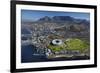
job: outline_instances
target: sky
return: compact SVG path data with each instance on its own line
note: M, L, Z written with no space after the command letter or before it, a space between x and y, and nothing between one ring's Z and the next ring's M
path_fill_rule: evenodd
M30 10L21 10L21 17L22 21L27 21L25 20L30 21L34 21L38 20L38 19L43 17L46 16L52 17L55 16L69 16L79 19L83 19L90 20L90 13L84 13L80 12L82 13L78 12L63 12L49 11L44 11Z

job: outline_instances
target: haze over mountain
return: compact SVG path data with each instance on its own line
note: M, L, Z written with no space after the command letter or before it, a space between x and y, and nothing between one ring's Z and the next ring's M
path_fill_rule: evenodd
M73 17L69 16L55 16L51 17L47 16L43 16L45 17L42 17L35 21L34 20L32 21L26 20L21 22L24 23L29 22L27 23L32 22L66 22L77 23L81 24L80 23L88 24L87 25L89 24L89 20L83 19L77 19Z

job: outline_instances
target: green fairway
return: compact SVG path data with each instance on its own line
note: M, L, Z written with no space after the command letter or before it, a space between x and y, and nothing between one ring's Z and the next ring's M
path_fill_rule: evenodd
M86 41L85 41L78 39L69 39L64 42L67 46L67 49L71 50L75 50L84 51L84 50L89 48L89 43Z
M51 44L47 47L50 49L55 52L57 51L58 52L62 50L79 50L80 52L84 52L85 49L89 49L89 45L90 47L89 42L79 39L75 38L70 38L72 39L67 39L67 40L63 42L63 44L56 46L58 45L53 45Z
M63 43L64 44L58 45L53 45L51 44L47 47L50 49L55 52L57 51L58 52L65 49L66 48L68 47Z

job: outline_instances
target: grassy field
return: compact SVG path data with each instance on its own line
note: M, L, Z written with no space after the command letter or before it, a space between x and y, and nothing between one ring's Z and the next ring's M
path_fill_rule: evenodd
M71 39L68 39L63 42L63 44L56 46L58 45L53 45L51 44L47 47L50 49L55 52L57 51L58 52L62 50L79 50L80 52L84 52L84 50L89 49L89 45L90 46L88 41L83 40L75 38Z

